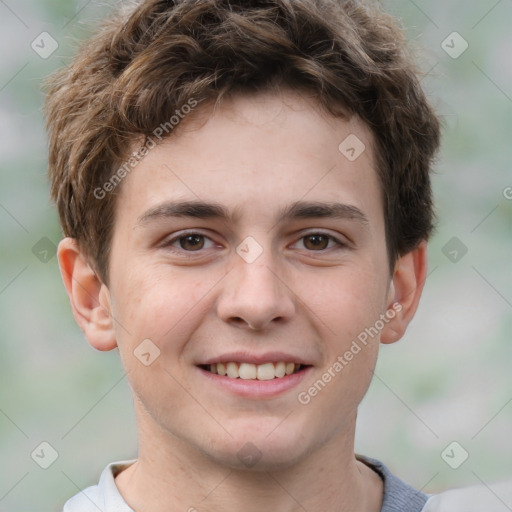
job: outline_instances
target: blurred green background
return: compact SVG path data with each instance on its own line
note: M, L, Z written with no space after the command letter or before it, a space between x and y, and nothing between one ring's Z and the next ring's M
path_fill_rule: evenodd
M356 451L382 460L411 485L432 493L452 486L491 482L512 475L512 262L512 121L512 38L510 30L511 0L454 1L385 0L386 9L400 17L425 75L423 83L444 122L444 142L433 180L440 223L429 248L430 272L418 312L402 342L382 348L374 382L360 409ZM42 104L41 79L68 61L75 43L88 35L110 6L96 1L0 0L0 165L1 273L0 277L1 339L0 376L0 512L59 511L65 500L86 486L96 483L102 469L111 461L136 457L136 431L129 388L116 352L104 353L93 351L74 322L54 255L61 234L54 208L50 203L46 173L46 141L41 111ZM36 463L41 442L48 442L58 454L54 463L45 470ZM455 470L445 462L444 451L454 440L456 459L468 452L468 459ZM51 55L53 40L59 45Z

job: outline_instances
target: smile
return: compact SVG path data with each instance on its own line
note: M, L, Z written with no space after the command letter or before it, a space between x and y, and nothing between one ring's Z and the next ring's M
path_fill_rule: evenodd
M218 363L203 365L199 365L202 369L221 376L226 376L233 379L253 380L266 381L285 377L301 371L306 366L298 363L281 361L279 362L269 362L261 364L256 364L241 362L236 362Z

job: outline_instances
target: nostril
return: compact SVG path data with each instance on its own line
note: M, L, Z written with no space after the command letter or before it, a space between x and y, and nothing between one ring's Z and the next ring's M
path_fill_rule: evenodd
M253 330L257 330L258 328L254 326L249 322L240 317L233 317L232 320L232 322L240 326L242 326L247 325L249 329Z

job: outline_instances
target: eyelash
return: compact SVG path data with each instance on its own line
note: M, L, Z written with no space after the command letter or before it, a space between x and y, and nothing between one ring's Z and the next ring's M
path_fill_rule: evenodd
M163 243L163 247L172 249L170 250L177 253L184 253L191 254L204 252L200 249L196 251L191 251L181 248L172 247L173 244L190 236L196 235L212 241L211 238L204 234L196 231L191 231L182 233ZM297 240L301 240L313 236L321 236L327 238L331 241L335 242L338 250L343 249L348 247L348 244L341 241L337 238L325 232L319 231L314 231L305 234ZM333 249L333 247L317 250L318 251L305 249L306 251L314 253L323 253L329 251L329 249Z

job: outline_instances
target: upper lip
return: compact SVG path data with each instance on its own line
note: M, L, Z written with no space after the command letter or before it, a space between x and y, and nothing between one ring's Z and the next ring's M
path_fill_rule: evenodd
M311 365L311 363L299 356L283 352L267 352L259 354L252 354L245 352L232 352L230 353L225 353L221 355L211 357L199 363L206 365L210 364L234 362L255 364L257 365L270 362L276 363L279 362L291 362L304 365Z

